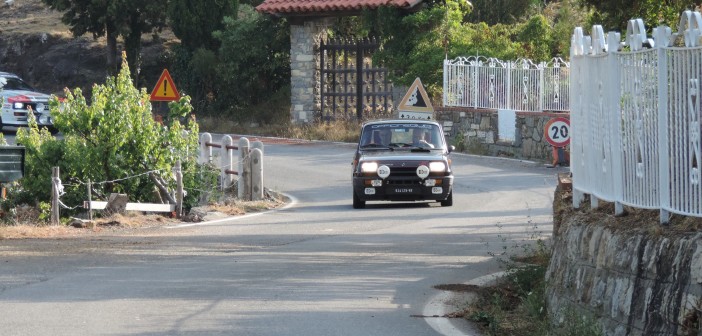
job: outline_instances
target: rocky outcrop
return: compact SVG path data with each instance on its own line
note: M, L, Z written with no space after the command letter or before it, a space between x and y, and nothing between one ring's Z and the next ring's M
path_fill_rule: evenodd
M584 221L582 216L565 216L555 236L553 254L547 274L547 300L550 313L555 321L563 321L565 312L571 309L593 317L601 324L606 335L702 335L701 321L702 309L702 233L651 227L610 223L611 218L603 217L598 221Z

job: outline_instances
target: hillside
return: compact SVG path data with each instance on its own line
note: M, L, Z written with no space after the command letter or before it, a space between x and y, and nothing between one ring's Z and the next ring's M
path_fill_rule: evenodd
M61 13L50 9L39 0L14 0L11 5L0 3L0 70L18 74L39 90L50 93L62 94L64 86L73 89L79 87L88 94L93 84L105 82L105 38L94 39L91 35L73 37L67 26L61 23ZM167 46L175 39L170 32L164 32L158 39L145 35L143 41L142 57L143 61L139 86L151 90L166 64Z

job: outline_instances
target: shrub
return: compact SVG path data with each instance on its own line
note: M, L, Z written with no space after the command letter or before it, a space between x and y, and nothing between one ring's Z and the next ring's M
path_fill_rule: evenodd
M17 142L26 147L26 175L20 180L22 192L32 195L35 201L46 201L50 199L51 183L51 167L59 167L65 194L61 198L65 204L81 204L86 198L86 184L88 180L93 181L92 194L105 199L112 191L129 194L130 201L145 202L172 200L175 181L173 169L178 159L182 162L184 185L189 188L185 206L190 207L198 197L197 181L203 178L197 163L198 143L198 125L191 117L184 127L179 120L186 117L192 110L187 96L169 104L170 112L166 126L153 119L149 95L145 89L138 90L132 83L128 65L125 60L117 77L109 77L104 85L94 85L90 104L79 89L65 91L67 98L61 103L54 97L50 103L50 110L55 126L63 135L62 139L55 138L45 129L39 129L34 119L30 117L30 128L17 131Z

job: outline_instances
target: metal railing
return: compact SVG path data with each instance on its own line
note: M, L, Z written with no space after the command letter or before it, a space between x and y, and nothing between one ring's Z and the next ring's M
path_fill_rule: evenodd
M575 28L571 50L571 160L574 192L573 205L578 207L585 194L591 194L591 204L596 207L599 199L615 203L615 211L621 214L624 205L648 209L660 209L660 223L668 223L671 213L702 217L702 185L700 179L701 152L700 135L700 78L702 74L702 15L698 12L685 11L682 15L677 33L672 33L670 28L663 26L654 29L654 38L648 38L641 19L629 20L625 43L620 43L620 33L610 32L606 38L601 26L593 26L592 36L584 36L581 28Z
M559 58L555 58L548 62L534 63L530 60L524 59L519 59L515 61L503 61L498 59L479 56L461 57L452 60L444 60L443 106L467 107L495 109L505 109L536 112L547 111L570 111L569 86L569 63Z

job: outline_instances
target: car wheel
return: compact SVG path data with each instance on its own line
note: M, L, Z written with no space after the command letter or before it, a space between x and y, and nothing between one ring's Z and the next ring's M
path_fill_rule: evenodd
M449 193L448 197L445 200L441 201L440 202L441 206L452 206L453 204L453 200L452 193L453 195L452 189Z
M365 208L365 201L363 201L359 198L355 192L353 192L353 207L354 209L358 209Z

